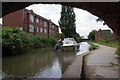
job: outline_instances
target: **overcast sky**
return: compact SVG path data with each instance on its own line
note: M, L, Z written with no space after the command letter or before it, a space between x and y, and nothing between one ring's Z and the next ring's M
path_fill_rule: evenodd
M84 37L88 36L89 32L95 29L96 30L101 29L99 28L104 29L109 29L107 25L104 26L103 23L99 22L96 22L97 17L93 15L85 10L80 9L76 8L74 8L74 9L76 16L76 30L78 34L79 32L80 36L84 36ZM51 19L51 21L59 26L58 22L60 18L61 14L60 16L61 9L61 5L49 4L36 4L32 5L28 7L25 7L29 10L33 10L33 12L47 19Z

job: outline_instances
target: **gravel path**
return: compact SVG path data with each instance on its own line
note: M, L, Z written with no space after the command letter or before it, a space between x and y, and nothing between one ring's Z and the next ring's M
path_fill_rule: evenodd
M111 80L117 79L118 77L118 66L113 65L116 64L118 65L118 61L115 56L115 54L116 48L114 48L106 46L95 44L99 46L99 48L93 51L90 51L80 55L76 57L74 61L72 63L67 69L63 75L62 76L63 80L65 78L75 78L79 79L81 78L81 70L83 73L82 74L83 74L82 77L84 76L86 78L90 80L106 80L108 78ZM82 63L83 61L83 55L84 57L84 64ZM82 71L82 67L83 67L83 71ZM84 56L85 55L87 56Z
M116 64L118 65L118 61L115 57L115 54L116 48L109 47L107 46L99 45L97 44L99 47L100 48L90 52L92 54L90 54L86 56L85 55L84 62L84 72L85 78L118 78L118 66L115 66Z

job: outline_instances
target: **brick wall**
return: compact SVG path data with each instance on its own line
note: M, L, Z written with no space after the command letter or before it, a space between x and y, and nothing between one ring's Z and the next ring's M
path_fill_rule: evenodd
M101 30L98 30L95 34L95 40L97 41L101 40L102 35L101 34Z
M34 35L46 36L51 35L49 36L59 37L57 36L58 34L58 30L59 32L58 27L58 26L53 23L53 22L42 17L34 13L32 10L22 9L23 10L19 10L9 14L4 17L3 18L3 26L17 27L19 28L23 27L23 30L29 33L36 34ZM34 28L34 31L32 32L30 32L30 26L31 24ZM31 16L33 16L33 21L31 21ZM51 33L48 31L51 30ZM51 28L50 26L51 23ZM41 31L42 28L42 33ZM46 23L46 27L45 25ZM53 26L54 24L54 28Z
M110 30L101 30L101 29L97 31L95 35L95 40L98 41L102 39L111 39L109 40L113 39L116 39L116 36L113 32L112 34Z
M13 12L3 17L3 26L17 27L19 28L23 26L23 10L20 10Z

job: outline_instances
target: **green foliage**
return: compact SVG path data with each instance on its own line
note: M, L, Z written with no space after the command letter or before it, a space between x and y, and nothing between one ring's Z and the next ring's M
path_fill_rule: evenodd
M97 42L97 43L101 44L112 47L118 47L118 40L111 40L107 39L103 39Z
M42 46L41 44L41 40L39 36L35 36L31 34L29 34L30 47L31 48L38 48Z
M27 34L26 33L14 28L13 29L11 28L3 28L2 33L2 43L3 55L2 53L3 56L10 55L14 55L22 53L23 51L29 48L29 41L27 37Z
M116 53L118 55L117 58L120 59L120 41L118 39L118 45Z
M94 50L98 48L98 46L92 43L88 43L90 44L89 50L91 50L89 51Z
M43 37L45 38L41 38L41 41L42 45L48 45L49 41L47 37Z
M74 10L72 7L64 6L65 5L62 6L61 17L59 23L62 33L60 34L59 34L61 39L64 39L66 37L72 37L78 42L82 41L81 40L81 37L79 35L76 31L76 27L75 20L76 22Z
M75 20L76 22L74 10L72 7L64 6L65 5L62 6L61 17L59 23L61 30L65 37L74 37L74 36L76 33L76 27Z
M50 37L49 40L49 44L53 46L56 44L56 39L52 37Z
M79 34L77 33L72 37L78 42L82 41L81 40L81 38ZM63 33L59 33L60 40L61 38L63 40L65 37Z
M0 46L2 42L2 27L0 27Z
M6 28L8 27L2 29L2 52L3 52L2 56L9 56L14 55L21 54L30 49L35 48L39 48L45 46L54 45L56 40L53 38L49 38L49 40L46 36L46 38L41 38L40 36L36 36L25 32L15 28Z
M77 32L74 37L74 39L78 42L82 41L81 40L81 38L79 34Z
M92 41L96 40L95 39L95 36L96 30L93 30L89 33L88 38Z
M59 37L63 40L65 37L63 33L59 33Z

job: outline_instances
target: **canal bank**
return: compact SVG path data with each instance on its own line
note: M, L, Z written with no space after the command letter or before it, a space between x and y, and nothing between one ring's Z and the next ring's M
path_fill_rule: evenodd
M99 46L99 48L95 50L90 52L91 54L88 55L84 57L84 62L83 67L84 65L83 70L85 79L86 78L92 79L94 78L109 79L115 80L118 79L118 65L117 67L118 63L118 60L116 58L116 53L115 55L116 49L116 48L106 46L102 45L95 44Z
M83 60L83 56L86 56L84 55L89 54L89 52L85 52L87 53L84 53L80 55L77 56L72 63L67 69L62 76L62 78L81 78L81 77L82 73L81 75L82 70Z
M69 65L74 64L71 62L73 62L75 58L76 60L75 62L80 60L79 56L77 55L81 55L84 52L88 51L89 45L87 42L81 42L80 45L80 51L78 52L63 52L65 51L56 52L52 50L54 48L47 47L49 48L35 49L34 51L34 49L27 53L19 56L7 57L2 59L2 74L0 74L1 77L2 75L2 78L25 78L23 79L30 78L61 78L63 73L64 73L69 66ZM81 64L75 67L77 68L78 69ZM78 56L77 60L76 57L76 56Z
M110 79L115 80L113 79L118 79L119 72L118 71L118 66L115 65L118 65L118 61L115 56L115 54L116 48L109 47L107 46L100 45L96 44L100 47L99 48L93 51L90 51L81 55L77 56L72 63L67 69L63 75L62 74L62 78L78 78L78 79L82 78L87 79L85 78L90 79Z
M89 46L90 46L87 42L83 42L81 43L80 44L80 48L79 49L80 51L76 53L76 56L74 60L70 66L66 69L61 78L63 79L66 78L77 78L77 79L81 78L82 73L81 75L83 62L83 57L88 54L89 54Z
M44 48L40 49L42 48L38 49L32 50L30 52L19 56L7 57L2 59L2 74L0 74L1 77L2 75L2 78L25 78L23 79L30 78L61 78L61 76L66 69L71 63L73 60L75 56L75 53L71 52L65 54L63 51L63 53L61 52L55 52L51 49L53 48Z

